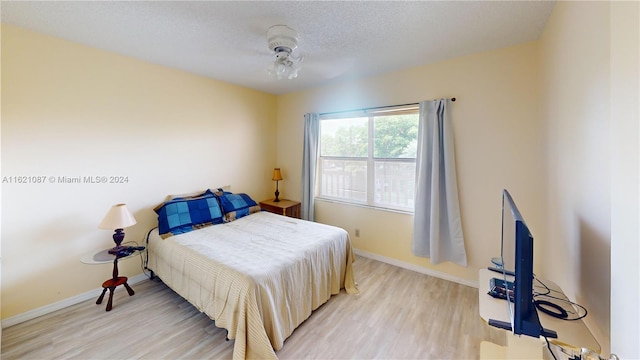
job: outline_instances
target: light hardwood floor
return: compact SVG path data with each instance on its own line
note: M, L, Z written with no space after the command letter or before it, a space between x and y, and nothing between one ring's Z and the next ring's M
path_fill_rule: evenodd
M421 274L358 256L353 268L361 293L357 295L347 295L344 291L333 297L294 331L277 354L280 359L474 359L479 357L480 342L486 340L504 346L505 338L503 333L486 325L478 315L478 289ZM137 293L130 298L123 288L118 288L114 297L114 306L111 312L104 312L105 301L102 305L95 305L95 301L87 301L2 330L1 356L3 360L26 359L232 359L233 341L225 341L226 331L215 327L215 323L155 278L132 286Z

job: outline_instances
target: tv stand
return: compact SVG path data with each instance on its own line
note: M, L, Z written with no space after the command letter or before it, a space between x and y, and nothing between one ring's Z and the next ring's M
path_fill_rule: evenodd
M492 319L488 319L488 324L495 327L509 331L512 331L511 323L509 322L501 321ZM543 328L541 332L541 336L548 338L553 338L557 340L558 336L556 331Z
M547 336L550 343L560 346L566 350L580 354L581 348L586 348L599 353L602 349L582 320L567 321L539 312L538 316L543 329L553 329L554 331L547 330L542 334ZM481 318L489 324L505 330L511 332L511 324L506 300L494 298L487 294L490 280L496 273L488 269L479 269L479 311ZM513 343L517 348L525 342L537 344L536 348L542 359L543 341L530 337L507 334L508 349ZM561 288L550 280L541 280L554 292L554 296L567 299ZM489 351L500 347L490 343L482 343L481 348L481 359L483 352L483 347ZM546 289L534 281L534 292L545 293ZM507 276L507 281L513 281L512 277ZM486 355L488 359L493 355Z

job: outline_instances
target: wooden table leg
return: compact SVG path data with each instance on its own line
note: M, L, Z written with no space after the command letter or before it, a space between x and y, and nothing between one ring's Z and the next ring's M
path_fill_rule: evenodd
M107 290L107 288L104 288L101 294L98 299L97 298L96 304L101 304L102 301Z
M135 293L133 289L128 285L129 284L125 282L124 284L123 284L127 291L130 296L133 296Z
M109 296L106 308L106 311L111 311L112 307L113 298L113 294L115 289L115 287L109 287Z

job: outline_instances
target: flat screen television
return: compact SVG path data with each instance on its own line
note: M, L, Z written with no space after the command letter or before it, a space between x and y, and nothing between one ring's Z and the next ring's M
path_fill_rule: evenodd
M513 299L507 298L506 305L510 319L510 323L490 319L489 324L505 329L512 330L514 334L536 337L544 336L557 338L557 334L551 330L544 329L541 325L534 303L533 294L533 260L534 246L533 237L528 227L509 192L505 188L502 195L502 224L501 247L501 262L504 281L510 280L507 276L513 274Z

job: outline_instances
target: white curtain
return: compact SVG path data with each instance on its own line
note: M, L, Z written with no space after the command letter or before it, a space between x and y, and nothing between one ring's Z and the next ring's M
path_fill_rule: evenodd
M319 136L319 113L309 113L304 115L305 122L304 127L303 161L302 168L302 189L301 216L303 220L315 221L314 204L318 152Z
M430 263L437 264L447 260L466 267L467 263L459 206L455 161L453 127L450 113L451 99L440 100L426 101L420 102L418 144L416 162L416 192L414 220L414 232L412 248L415 255L430 258Z

